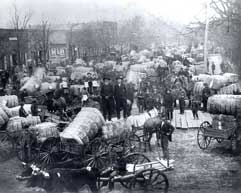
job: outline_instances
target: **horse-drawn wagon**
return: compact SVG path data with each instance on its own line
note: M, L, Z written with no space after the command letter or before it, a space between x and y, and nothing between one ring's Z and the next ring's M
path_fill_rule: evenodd
M207 149L210 144L212 140L216 140L219 144L225 140L230 140L231 142L231 147L234 154L237 150L237 145L241 135L240 128L238 125L237 119L233 116L229 115L225 115L219 114L221 115L214 115L213 117L212 124L207 121L204 121L200 126L198 130L197 137L197 142L199 147L204 150Z
M136 153L131 154L122 156L125 164L126 164L124 169L120 172L114 167L110 167L105 170L101 172L97 179L97 188L100 189L108 185L110 189L114 188L114 183L120 183L124 187L128 189L141 191L148 192L167 192L169 187L168 178L164 172L173 169L173 159L169 162L159 159L156 161L152 161L148 158L142 154Z
M42 123L41 122L39 117L30 117L31 122L26 118L19 117L15 117L9 121L6 125L0 132L0 144L1 148L0 153L0 159L3 161L14 155L21 161L28 162L34 161L38 157L39 153L39 149L44 140L50 136L57 136L59 131L58 130L58 124L48 122Z
M131 128L125 120L119 120L113 121L109 123L105 123L104 119L100 111L96 108L84 107L77 115L73 121L61 132L59 133L59 137L51 137L45 140L40 148L39 155L39 161L43 166L47 166L55 164L57 162L65 161L71 159L78 159L91 167L104 168L110 159L109 153L110 153L113 147L118 146L124 147L125 151L129 152L134 149L135 141L132 144L132 135Z

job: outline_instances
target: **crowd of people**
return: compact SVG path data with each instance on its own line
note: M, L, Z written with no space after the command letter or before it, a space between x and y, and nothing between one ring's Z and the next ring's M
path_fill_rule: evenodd
M127 83L127 80L123 76L118 76L115 81L111 78L107 76L101 77L104 79L100 80L94 73L87 73L87 76L83 79L73 80L69 77L64 77L57 80L57 88L46 93L45 96L44 105L46 105L49 112L61 111L61 116L65 114L67 107L76 104L83 106L92 98L99 102L105 119L110 121L114 115L120 120L121 115L121 111L123 111L123 117L126 118L131 115L133 102L136 102L140 114L147 110L147 112L154 108L164 112L169 120L173 119L173 109L178 105L180 110L180 114L184 114L186 108L191 108L195 119L198 119L198 111L203 103L203 106L202 110L207 111L207 103L208 97L212 94L207 84L204 88L201 99L194 95L193 91L194 83L192 80L192 75L189 71L189 63L183 61L185 68L181 68L177 72L173 63L176 59L163 57L167 63L167 66L163 67L158 67L157 71L160 79L156 82L153 82L149 77L142 79L136 90L135 84ZM15 93L11 93L17 95L22 103L26 103L25 99L29 96L26 90L20 91L20 79L13 77L11 83L13 83L13 90L18 91ZM7 73L3 73L1 83L2 81L3 88L6 88L9 78ZM80 88L78 93L74 93L70 88L71 85L84 85L84 88ZM119 57L117 63L121 66L121 60ZM211 70L216 71L214 66L212 63ZM33 73L31 69L29 73ZM2 93L3 95L7 93Z

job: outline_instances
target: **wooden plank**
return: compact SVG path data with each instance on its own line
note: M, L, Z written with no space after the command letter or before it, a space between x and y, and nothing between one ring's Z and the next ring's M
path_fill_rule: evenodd
M173 113L173 118L172 123L175 128L177 127L177 123L176 110L174 110Z
M189 128L193 128L195 124L195 120L193 118L192 111L191 110L187 111L189 112L187 119L188 120L188 124Z
M184 112L186 124L187 126L187 130L189 128L189 124L188 117L190 117L190 110L187 110Z
M181 122L182 127L180 128L187 129L188 129L188 126L186 120L185 111L183 115L182 113L180 116Z

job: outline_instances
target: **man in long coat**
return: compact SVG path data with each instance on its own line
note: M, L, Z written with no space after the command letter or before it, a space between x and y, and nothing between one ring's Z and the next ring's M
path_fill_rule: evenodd
M104 84L102 85L100 93L101 93L102 103L102 107L103 115L106 121L107 117L108 114L108 120L111 121L112 112L112 108L114 103L113 104L113 99L114 93L112 85L110 83L110 79L108 77L104 77L103 80L104 80Z
M127 116L127 92L126 87L122 81L123 78L121 76L117 78L117 84L115 86L114 91L114 95L116 104L116 108L117 118L120 119L120 112L123 108L123 115L125 119Z

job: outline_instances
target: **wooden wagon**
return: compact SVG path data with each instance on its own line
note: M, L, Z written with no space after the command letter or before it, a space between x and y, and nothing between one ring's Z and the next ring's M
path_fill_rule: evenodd
M122 135L108 139L105 139L102 134L101 129L88 143L84 144L80 144L73 139L65 139L58 137L52 137L45 140L41 146L39 150L39 161L42 166L45 167L54 165L55 163L73 159L74 160L78 159L79 161L84 163L84 165L99 168L105 168L107 164L113 161L113 157L111 153L114 147L123 147L126 155L129 153L133 152L135 148L136 142L137 141L133 140L132 133L123 133Z
M232 124L229 122L220 121L216 122L212 121L214 122L212 124L207 121L204 121L200 126L198 130L197 137L197 142L199 147L204 150L207 149L211 142L211 141L215 140L219 143L223 142L225 140L230 140L231 142L231 147L234 154L237 150L237 146L238 140L240 136L240 132L239 129L240 129L236 124L236 120L233 120ZM224 123L227 126L223 126Z
M62 122L58 124L53 123L49 123L51 125L46 125L46 128L43 130L37 129L44 124L48 124L48 121L44 123L42 123L24 128L12 131L10 131L6 130L6 128L0 131L0 161L2 161L6 160L11 157L11 156L16 155L19 160L25 162L30 162L34 161L39 158L39 154L40 148L45 140L46 136L50 136L54 137L58 136L59 132L61 129L66 123L62 123Z
M111 187L110 184L112 184L112 188L114 187L114 183L120 183L124 187L128 189L141 191L148 192L168 192L169 184L168 179L164 172L168 170L173 169L173 160L169 163L163 160L157 159L157 161L151 161L145 156L141 154L131 154L124 157L126 164L126 170L124 173L115 175L113 175L114 168L110 168L102 172L97 179L97 187L100 189L105 186L109 184L109 188Z

